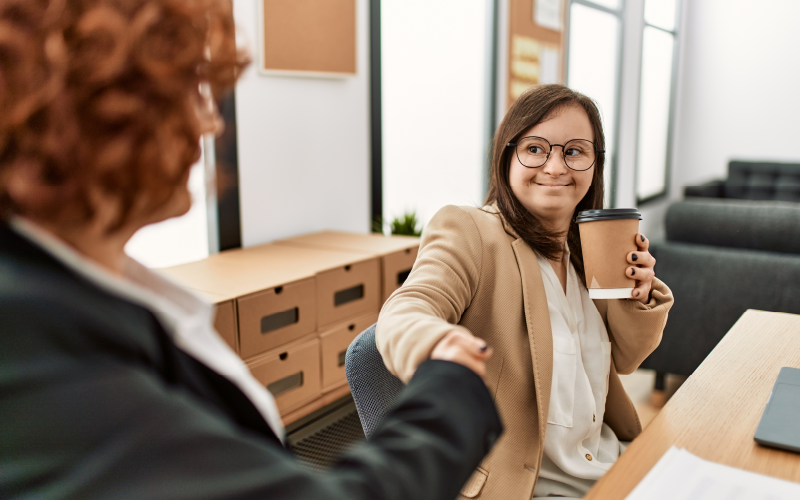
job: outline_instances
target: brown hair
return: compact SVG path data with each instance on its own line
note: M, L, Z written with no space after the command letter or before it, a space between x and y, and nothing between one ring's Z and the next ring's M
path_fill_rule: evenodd
M509 171L514 148L506 147L509 142L516 142L529 129L566 106L579 105L586 111L593 130L593 141L597 149L605 149L604 137L600 115L594 102L589 98L562 85L550 84L533 87L521 95L513 104L499 126L493 140L489 190L485 204L496 203L500 213L517 234L537 253L551 260L558 258L562 251L560 239L564 235L546 227L520 203L512 191L509 181ZM580 278L585 283L583 260L578 227L574 220L574 215L583 210L603 208L604 190L603 175L605 155L599 152L594 167L592 183L587 193L577 206L567 234L567 240L571 255L570 259Z
M120 202L120 212L114 228L122 227L136 204L147 198L147 209L153 211L167 203L200 155L199 140L209 118L198 114L200 84L208 81L216 97L231 88L249 61L246 53L236 48L231 0L0 0L0 219L15 213L38 216L65 223L83 222L95 216L88 188L94 185ZM21 201L10 195L7 174L13 168L24 170L31 183Z

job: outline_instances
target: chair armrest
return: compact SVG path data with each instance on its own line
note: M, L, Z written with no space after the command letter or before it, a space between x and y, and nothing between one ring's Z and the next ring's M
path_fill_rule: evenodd
M667 241L691 243L722 247L769 251L793 254L800 254L800 231L796 231L800 224L800 203L773 201L694 199L675 203L668 208L666 216L666 237Z

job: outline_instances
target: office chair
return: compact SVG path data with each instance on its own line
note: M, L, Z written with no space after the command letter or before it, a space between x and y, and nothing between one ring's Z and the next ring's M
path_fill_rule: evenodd
M372 325L356 337L348 348L345 358L345 372L365 435L368 439L384 416L393 405L404 384L387 370L375 342L376 325Z

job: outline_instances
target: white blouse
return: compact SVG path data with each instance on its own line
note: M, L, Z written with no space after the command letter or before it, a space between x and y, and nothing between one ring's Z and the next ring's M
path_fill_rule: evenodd
M182 288L127 256L123 273L125 277L117 277L84 257L67 245L26 219L14 216L10 222L13 230L43 249L63 264L108 293L148 309L157 317L165 331L170 334L177 347L236 385L250 400L279 439L284 440L285 434L281 418L273 397L252 375L241 360L220 337L213 326L213 307L202 298Z
M534 492L534 498L553 496L582 497L617 459L621 451L620 443L611 428L603 422L611 357L611 344L602 318L569 260L569 249L566 247L567 277L565 294L558 277L547 259L538 257L548 304L553 340L553 371L543 459Z

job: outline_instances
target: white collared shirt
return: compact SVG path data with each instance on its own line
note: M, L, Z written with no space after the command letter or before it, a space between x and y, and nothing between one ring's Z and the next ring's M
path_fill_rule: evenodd
M21 235L46 251L56 259L106 292L143 307L152 312L179 348L234 384L247 396L266 421L274 433L283 441L285 434L281 418L273 397L264 386L254 379L245 365L216 332L213 325L213 307L202 298L182 288L127 256L124 264L123 277L117 277L83 256L55 237L24 218L12 217L10 221L11 227Z
M620 452L620 444L614 432L603 421L610 369L611 345L603 320L569 260L569 249L566 247L567 277L566 295L558 277L547 259L538 257L548 304L553 340L553 372L543 458L533 498L550 496L582 497L616 460Z

